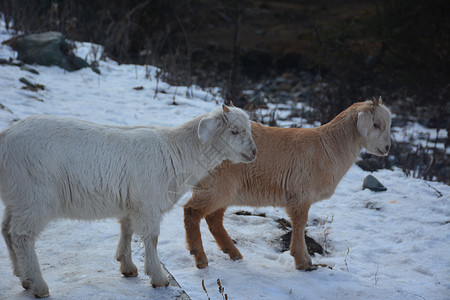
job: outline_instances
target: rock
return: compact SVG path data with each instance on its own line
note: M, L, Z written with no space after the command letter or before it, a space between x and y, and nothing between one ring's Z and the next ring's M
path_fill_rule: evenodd
M37 75L39 75L39 72L36 70L27 66L25 66L23 62L15 62L11 60L3 59L5 58L0 58L0 64L3 64L16 66L20 67L21 70L27 71L33 73Z
M60 32L47 32L45 33L26 35L18 39L16 44L18 53L18 59L29 64L37 64L50 66L51 65L58 65L66 69L70 68L65 60L65 57L63 53L68 51L68 47L63 50L65 46L65 38Z
M9 60L2 58L0 58L0 64L11 64L9 61Z
M384 168L384 163L381 161L375 158L370 158L366 159L363 159L356 162L356 166L357 165L362 169L365 171L373 172Z
M363 186L363 190L367 188L372 191L377 192L385 191L388 189L382 185L374 176L370 175L369 175L364 179Z
M365 208L376 210L378 211L381 210L381 206L378 203L374 202L369 202L371 201L367 202L365 205Z
M39 90L45 90L45 86L41 84L36 83L36 84L31 83L29 80L23 77L22 77L18 79L20 80L19 81L26 85L25 86L21 88L23 89L30 90L36 92ZM37 100L42 101L41 99L37 99Z
M37 89L36 86L27 79L23 77L22 77L18 79L20 80L19 81L25 84L28 88L33 89Z
M314 255L316 253L321 254L325 253L323 247L312 238L305 234L305 241L307 246L308 252L310 255ZM292 235L292 230L289 231L281 236L281 251L279 252L284 252L289 250L290 248L291 239Z
M18 59L27 64L35 64L49 66L56 65L68 71L74 71L86 67L90 67L90 65L83 59L74 55L69 44L67 43L63 34L59 32L46 32L42 33L26 35L17 38L17 41L12 45L18 52ZM96 68L92 68L93 72L100 73L100 71Z
M34 74L39 75L39 72L36 70L27 66L23 65L24 66L20 66L21 71L22 70L27 71Z

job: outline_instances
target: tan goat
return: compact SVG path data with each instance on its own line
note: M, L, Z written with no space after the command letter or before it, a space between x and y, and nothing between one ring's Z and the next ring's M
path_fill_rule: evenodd
M309 129L267 127L256 123L252 123L252 135L258 149L258 158L251 164L235 164L225 161L194 187L192 197L184 207L184 217L188 248L194 256L197 268L204 268L209 264L203 248L200 230L200 219L205 217L210 230L221 250L229 255L232 260L242 259L242 255L236 247L223 226L223 218L226 207L234 205L257 206L271 206L284 207L291 219L293 228L290 252L294 257L296 269L305 269L311 266L312 262L305 243L304 232L310 206L314 203L332 196L337 185L357 158L363 146L370 153L380 156L387 156L390 146L391 112L381 103L381 99L356 103L341 113L330 122L320 127Z

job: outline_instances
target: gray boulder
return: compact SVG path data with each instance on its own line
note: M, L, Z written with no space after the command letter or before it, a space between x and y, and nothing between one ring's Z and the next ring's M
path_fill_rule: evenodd
M14 44L15 48L18 52L18 59L28 64L36 64L49 66L56 65L68 71L73 71L90 66L94 72L101 73L98 69L89 65L86 61L79 57L75 56L65 38L63 34L59 32L45 32L43 33L25 35L17 38L16 42Z
M385 191L388 189L380 183L374 176L370 175L369 175L364 179L363 186L363 190L367 188L372 191L376 192L380 192Z

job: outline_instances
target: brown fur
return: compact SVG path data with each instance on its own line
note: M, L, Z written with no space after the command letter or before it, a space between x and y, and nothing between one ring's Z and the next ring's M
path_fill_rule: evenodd
M203 249L199 225L201 218L205 217L210 230L221 250L228 254L233 259L242 259L241 255L223 226L223 217L226 207L233 205L260 206L275 206L284 207L291 219L293 230L290 250L298 269L305 269L311 265L311 259L307 251L304 236L304 230L308 217L309 208L314 203L332 196L338 183L355 161L361 150L368 143L357 127L359 112L371 112L375 121L384 122L383 126L390 128L390 113L384 105L378 116L376 111L382 103L373 101L356 103L340 114L328 124L313 129L277 128L265 126L252 122L252 135L258 149L258 158L251 164L231 164L228 160L224 162L194 187L192 197L184 207L187 242L190 253L194 255L197 267L204 268L209 264ZM390 143L383 144L383 149L389 149Z

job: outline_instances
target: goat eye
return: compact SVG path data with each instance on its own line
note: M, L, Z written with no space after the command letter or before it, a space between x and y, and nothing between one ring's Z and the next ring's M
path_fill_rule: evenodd
M234 135L238 135L239 133L239 131L238 130L234 130L230 132Z
M381 124L375 123L373 124L374 128L379 129L381 128L380 125Z

